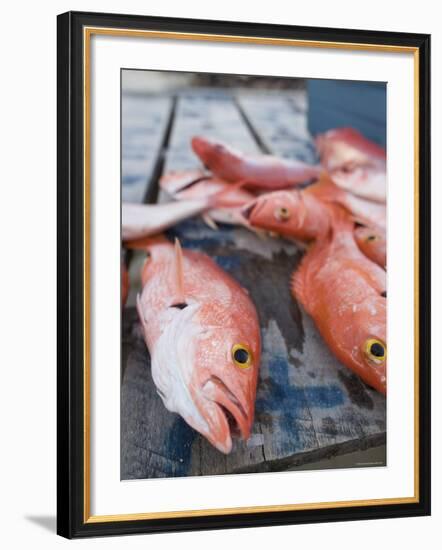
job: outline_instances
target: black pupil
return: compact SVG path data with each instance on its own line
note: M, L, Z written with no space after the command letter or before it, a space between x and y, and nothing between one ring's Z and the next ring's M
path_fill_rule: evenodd
M178 304L174 304L169 307L172 307L177 308L181 310L187 307L188 304L184 303L176 303Z
M384 348L381 344L377 343L375 343L371 345L370 350L371 354L376 357L383 357L384 355Z
M384 290L381 294L381 296L386 298L387 296L387 292L385 291Z
M368 241L372 241L375 240L376 237L373 235L369 235L368 237Z
M241 348L234 351L234 358L237 363L243 364L247 363L249 356L248 352L244 349Z

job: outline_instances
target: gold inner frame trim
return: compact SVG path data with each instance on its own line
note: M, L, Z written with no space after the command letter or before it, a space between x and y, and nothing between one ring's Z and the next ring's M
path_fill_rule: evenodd
M418 47L356 43L253 37L226 35L123 29L100 27L83 27L83 52L84 148L84 259L84 376L83 380L84 398L84 448L83 452L84 462L84 523L100 523L109 522L240 514L325 509L381 505L409 504L419 502L419 314L419 240L418 236L419 218L419 53ZM102 35L157 39L166 39L234 43L245 43L261 45L372 51L377 52L412 53L414 62L414 221L415 227L414 250L414 329L415 343L414 366L414 495L409 497L275 505L158 512L105 515L91 515L90 506L91 487L90 480L90 297L90 112L90 41L93 34Z

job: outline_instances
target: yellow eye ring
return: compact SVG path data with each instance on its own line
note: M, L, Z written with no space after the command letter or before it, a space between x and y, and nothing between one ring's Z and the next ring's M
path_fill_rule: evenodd
M364 349L365 353L368 358L373 362L377 364L380 364L386 361L387 351L385 344L379 340L375 339L369 339L365 342Z
M377 235L371 234L367 236L366 241L367 242L373 242L377 240L378 240L379 237Z
M282 207L277 207L274 213L275 217L278 221L285 221L289 220L291 215L290 211L287 207L282 206Z
M245 369L249 368L251 366L253 355L252 357L252 352L248 347L243 344L235 344L232 348L231 355L232 353L232 359L234 363L238 368Z

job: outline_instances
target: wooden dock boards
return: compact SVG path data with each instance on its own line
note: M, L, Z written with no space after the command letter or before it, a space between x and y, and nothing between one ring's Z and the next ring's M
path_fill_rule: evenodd
M172 111L173 101L170 97L146 96L123 94L122 103L122 200L126 202L143 202L147 188L150 182L161 153L161 149Z
M164 171L191 169L201 168L201 162L191 149L190 141L193 136L200 135L217 138L245 152L257 154L259 150L258 146L245 125L235 104L230 95L205 93L207 94L202 96L194 94L183 95L178 98L173 128L166 156Z
M336 454L362 449L385 442L385 399L364 384L334 358L318 333L312 321L292 299L289 289L289 277L300 261L303 251L296 244L280 239L261 239L245 229L221 225L220 231L213 231L197 218L180 224L169 231L170 237L178 236L184 247L204 251L249 290L259 313L263 342L263 351L257 395L255 421L249 442L236 442L232 454L224 456L187 425L181 417L166 410L155 390L150 371L150 359L142 338L134 307L126 307L123 316L123 359L126 365L122 386L121 435L121 479L219 474L260 471L274 471L308 463ZM288 140L292 138L292 155L303 155L310 138L300 139L305 127L305 113L284 102L276 108L269 100L243 97L239 101L242 113L238 109L234 98L178 98L165 164L166 169L192 168L198 165L188 143L189 137L195 133L205 133L225 140L241 148L257 149L256 141L243 116L267 144L271 151L282 155L288 148ZM280 127L290 123L289 113L294 117L302 116L296 131L299 138L289 137L283 131L284 139L276 139L270 123L270 112ZM285 116L274 115L280 108L286 112Z
M307 122L304 103L299 100L299 96L280 95L278 98L273 95L253 95L242 93L237 96L238 105L252 126L258 137L263 143L266 151L281 157L301 160L312 164L317 161L314 147L307 129Z

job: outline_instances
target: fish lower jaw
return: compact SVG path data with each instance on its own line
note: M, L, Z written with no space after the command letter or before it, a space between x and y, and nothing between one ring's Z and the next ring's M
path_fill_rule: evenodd
M204 397L213 404L216 409L217 421L221 424L216 431L222 431L223 428L228 428L231 437L248 439L250 432L250 421L246 409L237 397L225 384L218 376L212 375L202 388Z
M217 441L210 441L210 438L209 440L216 449L222 453L226 455L230 454L234 445L230 436L227 441L222 443Z

